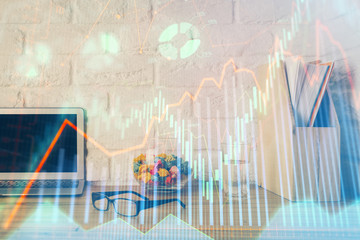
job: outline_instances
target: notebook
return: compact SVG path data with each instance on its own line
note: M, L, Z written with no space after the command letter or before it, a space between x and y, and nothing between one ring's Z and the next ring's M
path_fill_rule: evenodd
M323 64L317 63L305 63L299 58L294 57L286 59L285 64L287 78L291 101L294 111L297 126L303 126L312 127L313 125L323 97L326 87L330 79L334 64L331 62Z
M4 196L19 195L77 195L82 194L84 187L85 180L84 167L84 137L76 130L84 128L84 110L80 108L0 108L0 195Z

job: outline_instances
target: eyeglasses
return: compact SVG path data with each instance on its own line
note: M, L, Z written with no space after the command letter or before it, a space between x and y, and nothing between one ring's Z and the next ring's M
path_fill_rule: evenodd
M110 203L112 203L115 211L118 214L125 217L134 217L138 216L139 212L146 209L151 208L172 202L176 201L184 208L187 206L180 200L176 198L170 199L154 200L150 200L146 197L136 192L132 191L113 191L109 192L92 192L92 201L94 208L100 211L108 211ZM145 200L134 200L127 198L120 198L110 199L111 196L120 195L126 193L130 193L135 195Z

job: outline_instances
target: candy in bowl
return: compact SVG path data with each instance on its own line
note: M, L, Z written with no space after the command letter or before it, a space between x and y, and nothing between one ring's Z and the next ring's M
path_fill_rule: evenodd
M147 157L146 155L142 154L133 159L133 171L135 179L139 182L141 186L145 186L145 188L149 190L166 191L173 191L180 190L188 181L191 176L188 162L172 154L167 154L163 153L156 156Z

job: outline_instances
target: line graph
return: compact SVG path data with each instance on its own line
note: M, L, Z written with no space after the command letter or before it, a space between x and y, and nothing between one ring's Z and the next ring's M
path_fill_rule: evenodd
M224 64L222 69L220 79L217 81L214 77L203 78L197 90L194 95L187 91L183 94L179 101L175 103L166 105L166 106L160 117L154 116L153 115L147 128L148 129L143 139L142 143L128 148L124 149L117 150L112 152L108 150L94 139L86 134L86 133L67 120L64 121L52 142L46 153L42 159L31 180L27 185L22 195L17 202L8 219L4 225L4 228L7 229L10 225L19 208L23 202L32 185L41 169L51 152L53 148L65 127L68 125L75 130L86 139L105 154L110 157L135 150L140 149L144 147L149 137L149 134L153 126L156 121L161 122L165 118L167 111L171 108L178 107L188 98L194 102L199 96L203 87L207 82L212 82L220 90L224 81L226 70L231 66L234 73L244 72L251 75L259 91L261 92L261 89L256 77L255 73L251 70L246 68L238 68L236 67L234 59L231 58ZM274 61L269 66L269 70L275 63ZM266 99L266 95L264 94L262 99Z
M184 94L178 102L173 104L167 105L163 113L160 118L154 116L148 127L148 131L146 135L143 140L142 144L129 148L111 152L108 150L94 139L86 134L86 133L67 120L64 121L50 145L35 172L25 189L21 196L17 202L9 217L4 225L4 229L8 228L24 200L37 176L47 159L60 136L66 126L70 126L86 139L108 156L113 156L139 148L142 148L145 144L147 140L149 135L148 135L156 119L157 120L162 121L166 115L169 108L178 106L182 104L188 96L194 102L198 97L202 88L207 81L213 82L219 89L222 87L226 70L227 70L228 66L232 66L235 73L236 72L242 72L250 73L254 78L255 83L260 87L258 83L254 72L248 69L240 69L236 68L235 64L233 59L231 59L224 65L221 76L219 82L214 78L204 78L195 94L191 95L189 92L185 92Z
M155 122L156 121L161 122L165 117L168 110L175 107L179 106L188 98L194 101L198 98L205 83L208 82L213 82L217 88L221 89L224 79L226 71L229 66L233 69L234 72L244 72L248 73L252 76L255 83L260 90L260 86L254 72L248 69L242 68L237 68L233 59L232 58L224 64L219 81L214 78L203 78L195 94L193 95L187 91L183 94L179 101L175 103L167 105L160 118L153 115L147 129L148 129L143 139L142 143L128 148L124 149L117 150L112 152L108 150L94 139L86 134L83 130L77 128L74 124L67 120L64 121L61 126L46 152L39 165L36 169L31 179L25 188L21 196L17 202L10 215L4 225L5 230L9 227L19 208L23 202L31 187L33 183L37 177L42 167L46 161L52 150L59 138L65 127L68 125L78 132L81 135L91 143L105 154L110 157L131 151L143 148L145 145L149 137L149 134Z
M346 70L351 89L351 91L356 109L359 110L360 108L360 94L356 93L355 87L351 71L345 51L340 43L341 42L336 41L328 28L324 25L318 20L316 21L317 31L316 35L319 36L319 30L322 29L327 35L332 44L334 44L339 50L340 51L345 63ZM317 54L318 58L320 54L319 49L317 49Z
M244 72L251 76L258 90L263 93L260 94L261 98L266 99L269 95L261 89L255 74L252 70L245 68L237 68L234 59L231 59L225 63L222 69L220 78L217 80L216 78L210 77L203 78L194 95L187 91L184 93L177 103L164 105L163 111L159 113L159 116L151 116L151 120L147 125L142 142L138 144L128 148L112 151L109 150L93 138L89 136L83 131L67 120L64 121L57 133L46 153L42 159L31 180L26 187L22 195L17 202L4 226L5 230L9 227L13 219L27 195L33 183L42 167L65 127L71 127L96 147L109 157L111 157L145 147L149 139L151 130L152 130L157 122L162 122L171 108L179 107L183 103L188 100L195 102L199 97L205 84L209 83L213 83L218 89L222 88L227 69L232 67L234 73ZM351 87L353 98L358 110L360 107L360 96L357 96L347 57L345 52L340 42L336 41L332 35L329 29L318 20L316 23L316 36L318 40L321 31L325 32L330 40L340 51L345 60L348 77ZM140 33L138 30L139 44L141 53L146 41L157 12L155 11L148 28L146 35L141 42ZM271 68L276 62L276 55L279 45L281 51L281 41L279 44L279 39L277 38L274 45L274 57L269 67ZM227 128L221 136L221 142L225 142L226 134L230 134ZM320 56L317 40L316 55L318 59ZM198 135L193 138L202 138L207 142L205 135ZM284 51L284 53L291 55L291 51ZM215 125L218 125L217 121L212 119L206 121L215 121ZM205 143L207 149L209 144ZM138 9L133 12L137 13ZM264 104L268 103L264 100ZM136 0L133 1L136 5Z
M178 102L171 104L166 105L166 106L160 117L152 116L151 120L147 127L147 131L141 143L137 145L124 149L114 151L110 151L103 146L94 139L86 134L86 133L67 120L64 121L45 154L35 172L32 178L27 185L22 195L17 202L9 217L4 226L5 230L10 226L11 222L19 208L23 202L37 176L39 172L44 164L65 127L70 126L91 143L105 154L110 157L135 150L143 148L148 140L150 132L155 122L161 122L165 117L169 109L180 106L186 99L190 99L193 102L197 100L200 94L202 89L207 82L212 82L219 90L222 87L226 71L229 67L236 73L243 72L247 73L251 75L259 91L261 91L261 89L255 74L252 70L245 68L238 68L236 67L234 59L230 58L224 65L219 80L217 80L213 77L203 78L197 90L194 95L187 91L181 97ZM330 39L340 50L344 54L345 58L346 56L341 46L332 36L328 29L318 21L317 24L328 34ZM348 72L349 80L353 87L352 77L350 72ZM269 67L269 69L275 64L275 60ZM267 99L264 92L262 98ZM357 99L355 94L354 98ZM353 90L353 95L355 92Z

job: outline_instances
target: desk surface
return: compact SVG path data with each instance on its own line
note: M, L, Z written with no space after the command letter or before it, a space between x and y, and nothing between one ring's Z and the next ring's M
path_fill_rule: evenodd
M229 202L215 190L212 197L201 192L201 186L186 187L178 194L161 194L155 195L146 191L145 195L151 199L161 199L178 197L187 205L185 210L176 202L171 203L143 211L137 217L129 218L119 216L115 214L111 205L108 212L100 212L93 208L91 201L91 192L99 191L132 190L141 193L140 187L133 186L105 187L88 185L85 189L84 194L78 197L47 197L41 198L29 196L21 206L8 229L3 228L5 222L13 209L18 198L12 197L0 198L0 210L1 214L0 223L1 228L0 235L1 239L23 236L36 236L43 237L50 232L57 232L57 236L72 236L71 233L82 232L79 236L87 236L86 233L91 233L91 236L101 236L101 234L127 234L123 236L133 237L132 232L145 236L155 230L160 234L161 230L165 231L169 234L188 234L186 238L210 237L217 239L232 238L236 239L240 237L251 238L258 238L264 229L275 231L275 227L269 228L271 220L278 211L292 204L286 200L257 186L251 186L249 194L241 199ZM61 235L65 233L69 235Z

